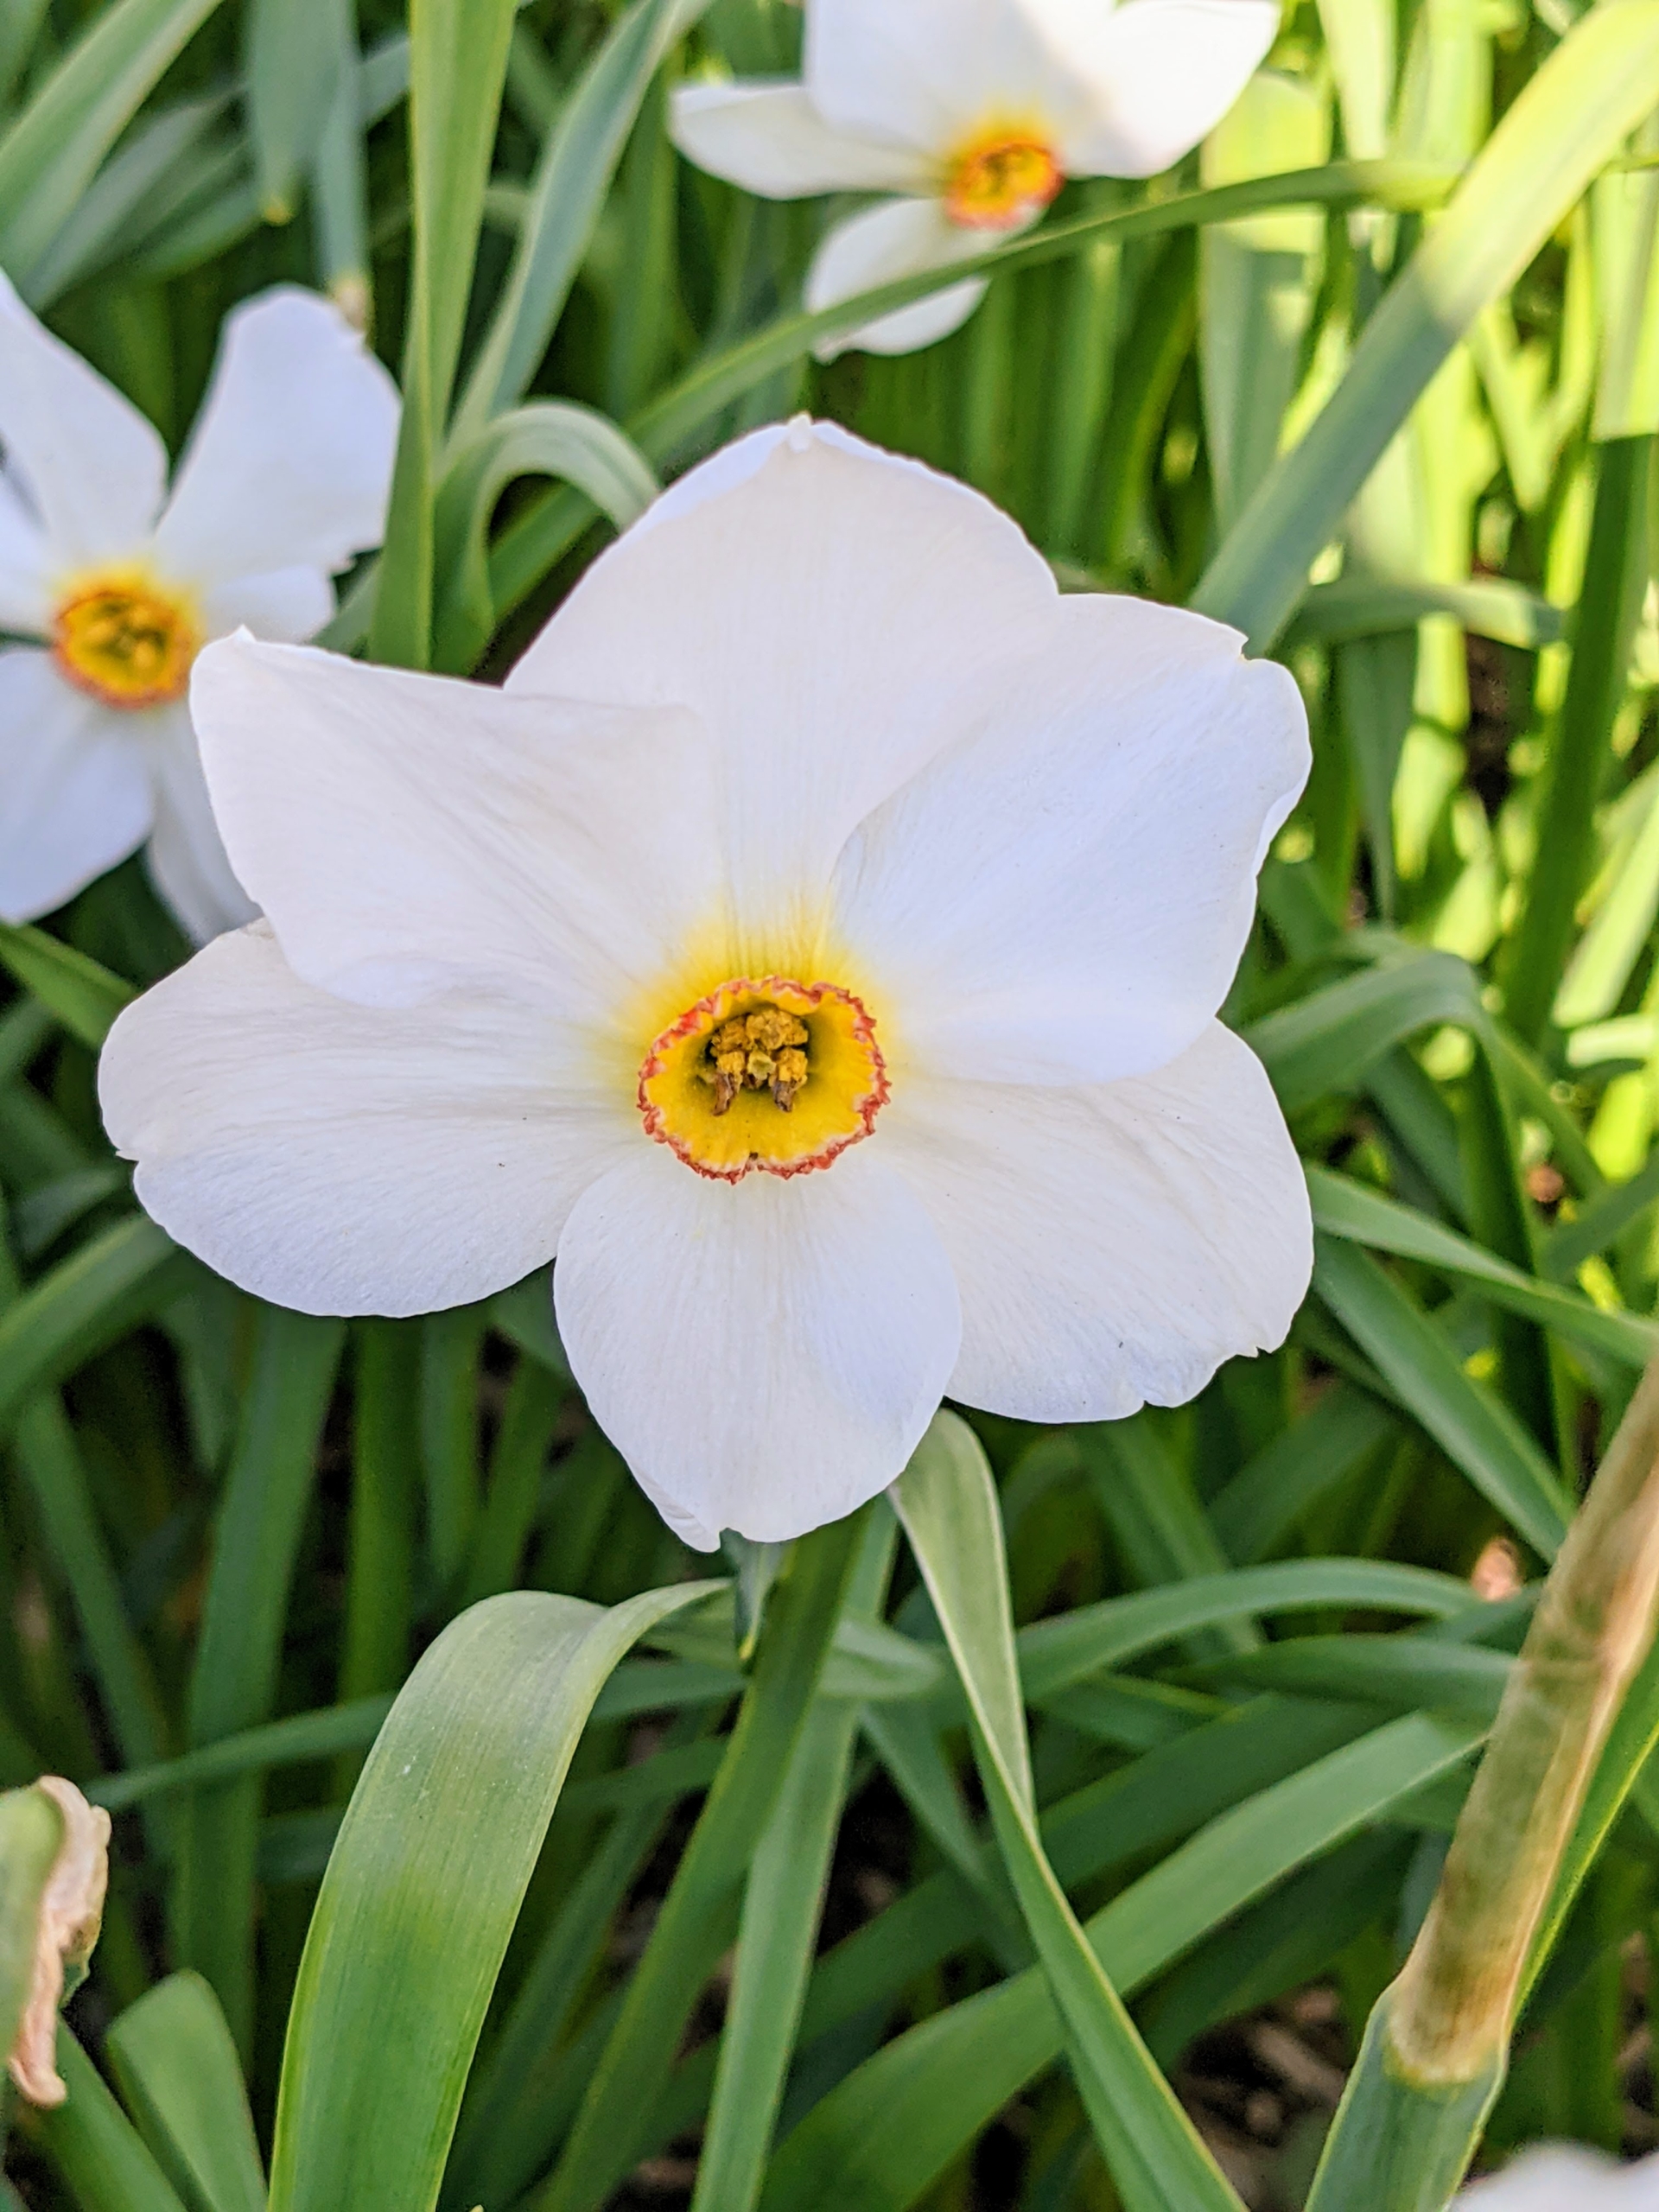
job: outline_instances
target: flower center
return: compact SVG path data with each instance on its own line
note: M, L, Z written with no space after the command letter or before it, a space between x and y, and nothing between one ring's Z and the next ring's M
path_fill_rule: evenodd
M870 1013L856 996L834 984L768 977L733 979L699 1000L652 1041L640 1068L637 1096L647 1133L700 1173L734 1182L756 1169L786 1177L829 1166L841 1152L868 1134L889 1088Z
M197 613L188 596L141 571L125 570L81 579L58 607L52 625L52 647L59 666L69 681L109 706L126 709L145 709L178 698L187 688L190 669L202 640Z
M1053 200L1064 181L1064 174L1051 147L1041 139L1024 133L997 130L982 135L962 148L949 166L944 198L948 217L959 226L999 230L1016 228L1035 218Z

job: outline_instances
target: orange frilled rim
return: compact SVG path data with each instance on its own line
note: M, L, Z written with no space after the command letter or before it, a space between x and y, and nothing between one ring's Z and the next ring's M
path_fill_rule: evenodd
M786 1178L827 1167L844 1151L868 1135L889 1095L888 1078L872 1014L855 995L833 983L767 976L731 979L698 1000L653 1040L639 1069L638 1100L646 1132L700 1174L734 1184L756 1170ZM722 1105L709 1070L709 1041L723 1024L772 1007L794 1016L806 1029L807 1078L785 1106L766 1089L741 1089Z

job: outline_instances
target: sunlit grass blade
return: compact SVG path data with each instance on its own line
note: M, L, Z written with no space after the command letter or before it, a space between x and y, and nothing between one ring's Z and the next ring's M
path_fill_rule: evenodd
M365 1697L249 1728L154 1766L132 1770L89 1783L86 1792L92 1802L117 1810L157 1795L201 1782L221 1781L287 1764L302 1764L344 1751L362 1751L372 1743L391 1705L389 1694Z
M426 1655L401 1695L355 1789L311 1923L289 2024L270 2180L273 2212L429 2212L435 2202L467 2069L513 1923L584 1722L604 1680L640 1632L707 1590L708 1584L649 1592L607 1612L582 1601L525 1592L489 1600L458 1618Z
M1510 287L1628 134L1659 101L1659 7L1651 0L1613 0L1586 15L1527 84L1478 156L1451 204L1368 323L1338 391L1300 442L1266 478L1206 571L1192 604L1243 629L1257 650L1265 650L1282 629L1306 588L1309 569L1427 384L1480 309Z
M1483 1020L1476 980L1468 965L1452 955L1427 951L1397 963L1378 964L1316 991L1249 1026L1245 1036L1268 1071L1282 1107L1290 1113L1335 1091L1352 1090L1394 1045L1434 1022L1478 1027Z
M435 612L434 662L437 667L464 672L474 665L488 642L496 619L489 584L486 532L493 512L504 488L516 478L543 474L577 486L620 531L638 518L660 488L645 457L607 417L590 409L565 403L541 402L522 406L496 418L454 450L439 491L435 512Z
M1528 649L1558 642L1565 632L1562 611L1537 594L1511 582L1485 577L1464 583L1357 573L1312 587L1300 605L1290 634L1294 639L1315 639L1332 641L1385 635L1433 613L1451 613L1468 632Z
M295 214L302 173L310 160L332 105L344 48L340 14L350 0L247 0L245 41L249 125L253 156L255 188L264 221L287 223Z
M371 224L365 137L371 118L364 115L360 96L362 69L353 9L342 6L333 24L338 51L330 96L314 155L311 178L313 218L316 230L318 276L324 289L354 324L366 331L373 328L370 237Z
M240 153L217 128L231 104L223 92L164 108L133 128L102 167L29 273L26 290L30 304L42 310L67 291L120 264L135 247L153 238L182 206L193 203L203 181L240 173Z
M1648 511L1655 438L1643 434L1598 445L1596 500L1567 687L1539 792L1540 818L1550 824L1530 874L1524 910L1503 969L1505 1018L1522 1039L1536 1045L1550 1013L1575 927L1575 910L1592 865L1594 813L1610 760L1614 722L1625 695L1632 640L1649 574Z
M709 0L633 0L591 60L563 111L533 178L512 268L457 410L457 430L474 433L494 415L514 405L526 391L562 313L640 105L664 52L706 10Z

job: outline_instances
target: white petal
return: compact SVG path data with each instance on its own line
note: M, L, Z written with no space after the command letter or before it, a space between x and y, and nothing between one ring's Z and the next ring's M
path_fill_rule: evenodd
M756 1173L734 1186L697 1176L664 1147L649 1143L583 1193L565 1224L553 1283L561 1338L594 1414L671 1526L690 1544L707 1550L728 1527L757 1541L783 1541L845 1516L896 1478L937 1408L957 1352L959 1318L956 1284L928 1216L901 1180L860 1146L823 1171L788 1179Z
M805 304L817 312L881 285L972 257L996 241L982 231L952 225L938 199L906 199L884 202L848 218L828 232L808 270ZM852 348L893 356L917 350L948 335L969 318L985 294L987 279L975 276L949 286L816 347L818 358L827 361Z
M1454 2201L1462 2212L1653 2212L1659 2204L1659 2153L1625 2168L1600 2152L1579 2145L1547 2144L1529 2147L1499 2171L1472 2184Z
M916 191L927 188L931 165L918 154L830 129L798 83L751 82L682 85L672 94L671 133L676 146L696 166L759 195L785 200L846 190Z
M39 322L0 275L0 442L4 443L8 473L21 479L43 524L55 563L66 568L132 551L147 537L161 503L167 469L165 448L156 429L126 398Z
M156 532L157 547L177 574L209 582L301 565L335 572L381 539L397 431L399 404L396 386L344 315L320 295L287 287L271 290L238 308L226 321L214 375Z
M915 1081L896 1089L874 1137L931 1211L962 1289L963 1344L949 1394L971 1407L1047 1423L1121 1418L1145 1402L1174 1406L1193 1396L1225 1358L1279 1345L1306 1290L1313 1257L1306 1186L1278 1106L1259 1062L1231 1033L1213 1024L1180 1058L1157 1074L1086 1090Z
M1061 57L1056 55L1032 9L1012 0L816 0L807 11L804 80L813 102L834 127L927 148L941 158L989 122L1013 117L1041 127L1072 88ZM1092 2L1103 13L1104 0Z
M107 710L64 681L47 652L22 647L0 652L0 918L18 923L50 912L134 850L149 830L151 814L150 785L144 754L128 717Z
M1068 107L1060 143L1064 165L1071 175L1151 175L1170 167L1205 137L1232 106L1271 45L1280 22L1276 0L1137 0L1104 13L1095 0L1040 0L1057 43L1073 54L1088 91Z
M41 636L50 628L53 600L49 579L54 565L41 525L12 481L0 471L0 629L23 635Z
M334 583L323 569L302 565L236 578L212 588L203 594L202 606L207 637L216 639L245 626L258 639L298 643L311 639L333 617L336 604Z
M217 820L241 882L270 921L293 967L313 983L368 1004L409 1004L436 990L506 988L574 1019L599 1020L677 961L686 938L719 914L720 883L709 754L690 715L507 696L496 688L372 665L311 649L234 638L207 648L196 664L191 700Z
M138 1162L135 1189L148 1211L181 1243L254 1295L304 1313L406 1315L474 1300L517 1281L550 1257L572 1199L640 1133L590 1095L569 1089L558 1044L517 1007L480 996L448 999L406 1012L368 1011L308 988L291 973L264 924L219 938L118 1017L99 1064L100 1104L117 1149Z
M237 880L217 828L202 770L196 737L187 709L177 705L146 716L145 741L155 786L155 823L145 858L153 882L188 936L198 945L249 922L258 911Z
M905 1054L934 1071L990 1081L1098 1082L1163 1065L1196 1037L1220 1006L1243 949L1254 912L1255 871L1306 779L1309 764L1306 716L1294 679L1277 664L1242 660L1237 633L1197 615L1126 598L1069 597L1048 647L987 689L976 727L872 816L849 844L838 874L838 930L902 1014Z
M1011 522L971 490L827 427L798 423L753 434L688 474L592 567L508 679L508 692L693 708L719 748L723 841L740 929L755 938L758 957L776 959L777 933L817 923L837 853L859 820L967 723L988 671L1038 646L1050 633L1059 603L1049 570Z

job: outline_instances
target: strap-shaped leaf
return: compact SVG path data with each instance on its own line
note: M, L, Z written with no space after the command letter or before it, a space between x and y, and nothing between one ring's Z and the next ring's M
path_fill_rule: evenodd
M265 2185L251 2116L232 2038L211 1987L198 1975L187 1971L170 1975L124 2012L106 2033L105 2051L129 2110L158 2162L193 2212L265 2212Z
M1560 1478L1502 1400L1467 1374L1447 1337L1384 1269L1357 1246L1322 1234L1316 1235L1315 1287L1320 1297L1376 1365L1398 1399L1488 1500L1544 1558L1553 1558L1571 1516Z
M132 987L86 955L33 925L0 924L0 962L81 1042L95 1048L101 1045L118 1014L137 995Z
M1192 1580L1080 1607L1024 1630L1017 1639L1020 1668L1027 1699L1034 1701L1084 1677L1208 1626L1265 1611L1304 1608L1357 1607L1452 1617L1478 1603L1465 1581L1428 1570L1367 1559L1295 1560Z
M654 73L668 48L705 12L710 0L636 0L617 21L586 67L549 138L529 191L515 256L498 305L457 411L458 426L474 430L499 410L514 405L527 388L560 317L601 213L612 177Z
M1492 1301L1629 1366L1642 1369L1659 1344L1659 1326L1641 1317L1603 1311L1583 1298L1534 1278L1429 1217L1338 1173L1313 1166L1306 1170L1315 1224L1330 1235L1425 1263L1448 1276L1468 1282Z
M313 1916L290 2016L272 2162L271 2202L277 2212L429 2212L435 2202L463 2087L507 1941L583 1725L607 1675L640 1633L710 1587L695 1583L647 1592L607 1611L575 1599L520 1592L485 1601L455 1620L425 1656L393 1707L353 1794Z
M784 2144L762 2202L763 2212L905 2212L1013 2097L1062 2053L1062 2027L1040 1969L1033 1968L927 2019L887 2044L820 2101ZM1220 1815L1089 1921L1085 1933L1118 1990L1129 1995L1277 1882L1373 1823L1428 1783L1461 1764L1482 1738L1482 1726L1415 1714L1397 1719L1311 1762ZM1306 1706L1275 1713L1262 1700L1263 1719L1316 1742ZM1170 1750L1184 1754L1193 1743L1213 1766L1217 1752L1196 1737ZM1103 1808L1116 1828L1122 1799Z
M0 265L22 282L69 215L103 160L143 100L192 35L214 11L219 0L120 0L99 14L0 138Z
M658 494L658 481L640 451L603 414L573 403L548 401L519 407L490 423L454 455L438 495L435 518L436 571L434 664L461 672L472 667L487 643L496 620L490 589L486 537L491 515L503 489L517 477L543 474L578 487L620 531L635 519Z
M1351 1091L1394 1045L1433 1023L1478 1027L1484 1020L1476 976L1466 963L1448 953L1427 952L1363 969L1260 1020L1245 1033L1247 1040L1263 1061L1284 1109L1290 1114L1330 1094Z
M150 1219L137 1213L95 1237L30 1286L0 1319L0 1432L8 1428L28 1398L56 1382L164 1306L189 1285L199 1267Z
M1194 2212L1237 2212L1238 2201L1151 2058L1051 1869L1039 1835L1014 1644L999 1508L988 1465L974 1433L956 1415L940 1414L895 1488L894 1499L955 1660L969 1703L976 1754L1003 1859L1066 2031L1067 2053L1090 2118L1129 2212L1161 2212L1172 2203Z

